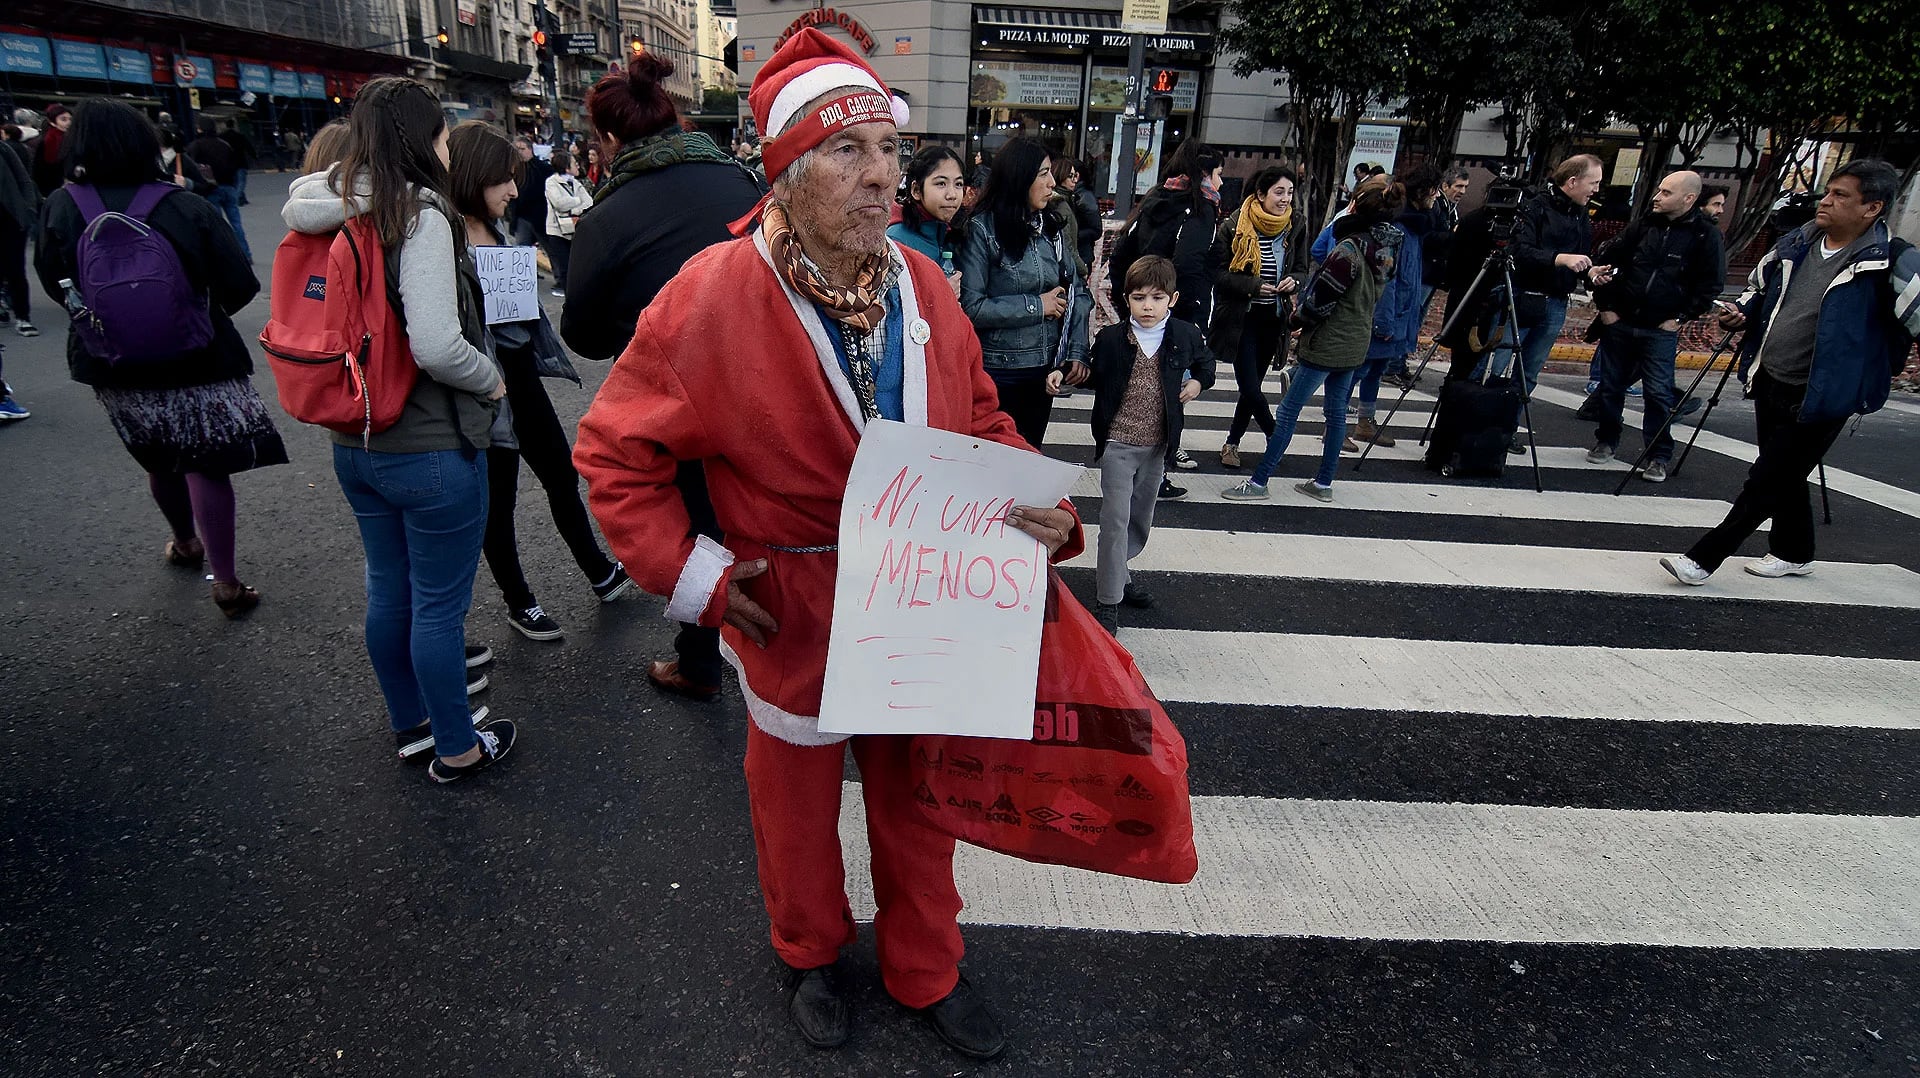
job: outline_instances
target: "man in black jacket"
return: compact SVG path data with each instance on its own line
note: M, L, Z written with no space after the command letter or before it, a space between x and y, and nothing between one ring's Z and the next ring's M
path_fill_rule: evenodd
M553 174L551 167L535 155L531 141L523 136L515 139L514 144L520 157L522 174L518 178L518 192L512 206L512 240L517 246L537 246L545 235L547 208L544 185L547 178Z
M1522 204L1514 227L1513 248L1516 303L1521 323L1519 346L1522 391L1530 396L1566 318L1567 298L1592 267L1590 225L1585 206L1601 186L1603 167L1598 157L1582 154L1567 159L1552 171L1549 189ZM1503 350L1496 373L1507 366L1512 350ZM1592 277L1594 284L1604 283L1604 272Z
M1703 184L1696 173L1681 170L1664 178L1652 201L1652 211L1630 225L1605 251L1603 261L1615 270L1612 279L1596 293L1604 357L1595 407L1599 414L1595 445L1586 457L1590 463L1604 463L1615 454L1623 427L1622 412L1626 390L1637 378L1644 384L1644 432L1652 448L1641 478L1663 483L1674 442L1664 428L1675 401L1675 365L1679 324L1705 314L1724 283L1724 248L1719 228L1695 208Z

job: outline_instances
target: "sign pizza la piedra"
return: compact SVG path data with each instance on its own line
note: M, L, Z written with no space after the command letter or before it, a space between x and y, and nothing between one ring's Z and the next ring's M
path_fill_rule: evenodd
M809 10L789 24L776 41L774 47L775 52L801 29L812 26L832 26L840 28L865 52L871 54L876 46L876 40L868 29L850 14L831 7L823 7Z

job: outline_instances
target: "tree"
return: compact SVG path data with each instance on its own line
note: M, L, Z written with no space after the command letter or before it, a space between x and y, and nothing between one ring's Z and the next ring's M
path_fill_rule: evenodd
M1287 109L1306 194L1302 206L1321 199L1331 215L1337 176L1352 145L1355 125L1368 106L1383 102L1400 93L1415 43L1413 29L1427 6L1414 0L1372 0L1365 19L1354 18L1352 6L1324 0L1228 0L1233 20L1220 32L1224 45L1237 53L1233 68L1242 78L1262 71L1281 73L1290 98Z

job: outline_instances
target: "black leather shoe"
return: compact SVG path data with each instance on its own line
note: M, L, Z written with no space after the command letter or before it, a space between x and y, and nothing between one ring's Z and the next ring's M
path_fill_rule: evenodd
M836 1048L844 1044L850 1034L850 1011L833 975L831 966L802 970L791 970L788 1009L790 1019L806 1041L814 1047L824 1049Z
M975 1059L988 1060L998 1057L1005 1049L1005 1035L999 1022L975 994L966 978L962 977L948 996L921 1011L940 1038L957 1051Z
M1125 585L1123 595L1123 604L1138 609L1152 609L1157 605L1151 593L1143 587L1130 582Z

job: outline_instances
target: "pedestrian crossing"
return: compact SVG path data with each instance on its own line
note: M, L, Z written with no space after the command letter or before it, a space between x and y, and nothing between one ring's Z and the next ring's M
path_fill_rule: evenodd
M1812 577L1763 580L1739 569L1765 549L1763 532L1702 589L1681 588L1657 564L1725 517L1754 447L1708 430L1683 479L1610 494L1627 463L1586 464L1590 426L1573 421L1579 394L1543 385L1533 410L1546 491L1534 492L1529 461L1515 456L1504 480L1451 483L1422 468L1417 441L1435 402L1416 391L1391 424L1400 445L1373 453L1358 474L1347 454L1326 504L1291 491L1320 458L1319 401L1311 403L1263 503L1223 500L1266 448L1256 426L1239 443L1247 469L1223 471L1216 455L1235 407L1228 381L1187 406L1183 442L1202 470L1169 473L1189 494L1159 505L1155 530L1132 570L1161 599L1153 611L1124 610L1120 637L1188 737L1200 875L1180 888L1027 863L964 846L955 858L967 925L1215 937L1619 945L1623 947L1876 950L1920 948L1920 790L1879 768L1887 753L1908 760L1920 739L1920 560L1884 543L1868 558L1825 552ZM1902 534L1920 495L1842 472L1834 511ZM1084 392L1056 405L1045 452L1089 464L1091 397ZM1092 468L1072 490L1087 529L1087 552L1061 569L1082 602L1091 602L1100 495ZM844 798L842 824L856 917L872 918L860 798ZM1357 770L1394 752L1382 735L1429 745L1391 781ZM1500 777L1516 772L1569 776L1584 767L1603 779L1532 787L1521 800ZM1307 782L1285 756L1357 768ZM1831 791L1802 772L1849 775ZM1605 789L1609 754L1619 761L1618 793ZM1535 767L1554 752L1588 763Z

